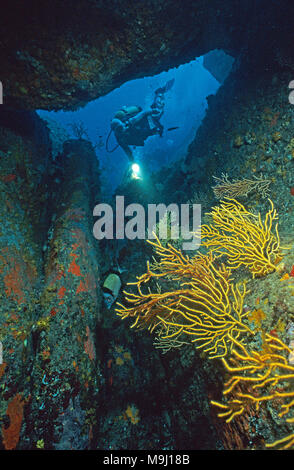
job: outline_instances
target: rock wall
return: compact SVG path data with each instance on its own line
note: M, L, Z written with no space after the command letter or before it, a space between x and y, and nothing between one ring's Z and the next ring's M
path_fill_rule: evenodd
M246 179L253 180L257 177L270 181L267 197L257 190L237 199L255 213L265 214L269 209L268 197L273 201L279 216L279 231L281 238L281 245L288 248L282 251L281 271L253 281L243 272L235 272L234 276L239 280L246 278L251 293L246 297L246 308L254 312L258 311L264 319L251 323L258 336L267 332L272 332L289 344L290 340L288 333L294 318L293 286L294 240L293 236L294 216L294 152L292 130L294 107L289 101L289 84L293 77L293 72L288 67L268 61L268 57L261 56L260 46L256 44L256 56L243 57L215 96L208 97L209 108L206 116L184 158L175 166L161 170L155 181L165 181L165 189L162 197L167 203L175 200L185 202L189 200L202 205L202 215L205 221L210 220L203 215L220 202L214 195L213 188L217 183L212 176L221 177L222 173L227 173L229 181ZM265 448L265 444L284 437L291 432L291 427L281 420L277 412L277 402L270 402L258 411L252 405L241 416L229 423L216 417L216 412L212 407L210 412L214 422L214 427L224 448L231 449ZM212 396L220 398L217 391L212 389ZM226 381L225 374L222 381Z
M126 80L158 72L183 63L218 47L237 58L235 68L215 98L208 96L208 114L183 160L155 175L153 182L166 183L159 198L163 201L185 202L195 195L207 207L216 202L211 188L213 177L226 170L232 178L264 174L271 179L271 196L279 210L281 233L286 243L293 243L293 164L294 146L291 131L293 109L288 100L288 83L293 79L292 32L293 3L249 0L224 2L157 0L107 2L102 0L37 2L30 1L21 6L13 0L0 18L0 53L4 99L14 110L0 107L0 179L1 191L0 284L1 296L0 333L4 362L0 367L0 422L3 449L96 449L169 449L262 448L266 440L282 437L274 409L269 406L264 414L247 413L228 426L218 419L208 403L221 395L224 371L188 348L163 357L154 350L151 338L144 332L136 335L110 311L102 310L99 285L104 258L92 234L92 209L99 200L99 169L94 151L86 141L68 141L61 156L52 161L48 130L35 113L16 109L75 109L121 85ZM267 298L265 328L284 333L293 313L291 290L277 276L254 281L248 305L251 309ZM125 247L125 265L129 270L124 282L143 271L150 251L140 244ZM266 205L262 198L253 194L246 202L256 211L266 211ZM285 257L282 275L289 274L293 261L293 250Z
M28 109L75 109L119 86L126 81L147 75L153 75L191 60L214 49L222 49L236 58L244 51L251 56L258 44L263 48L263 55L271 56L273 61L280 61L294 68L291 57L292 31L293 4L289 2L242 0L213 1L197 0L165 0L123 1L91 0L39 1L29 0L25 4L12 0L8 8L2 9L0 21L0 58L2 66L0 79L3 85L5 104Z
M99 267L100 256L92 232L92 208L99 195L99 171L96 156L90 144L85 141L68 141L63 152L53 164L50 158L50 144L46 127L34 113L5 111L1 108L1 201L3 209L1 213L1 324L0 335L3 348L3 364L1 368L1 393L0 400L2 445L5 449L61 446L74 445L72 436L62 434L64 420L73 420L70 403L75 402L75 414L79 405L80 437L75 445L86 448L89 444L90 413L99 387L99 364L95 352L95 330L100 320Z
M101 271L106 269L105 260L108 254L113 263L114 253L103 244L101 253L93 234L93 206L100 201L98 162L90 144L82 140L66 141L64 151L53 162L47 128L35 113L17 113L1 108L1 180L2 214L0 283L1 289L0 340L2 342L4 363L0 367L0 403L1 449L154 449L161 448L196 449L217 447L216 436L209 413L208 390L220 387L209 364L202 368L202 362L190 347L181 356L176 353L165 357L155 350L150 336L145 332L135 335L128 325L116 317L114 309L108 310L101 305ZM123 281L125 285L139 268L144 269L146 260L150 254L143 241L125 247Z

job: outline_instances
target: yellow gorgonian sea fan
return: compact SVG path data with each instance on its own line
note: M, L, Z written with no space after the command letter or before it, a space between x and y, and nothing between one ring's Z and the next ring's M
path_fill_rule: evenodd
M224 357L222 360L226 370L230 375L229 379L225 384L223 395L226 401L222 402L211 401L211 404L217 406L221 411L217 414L221 418L225 418L226 422L229 422L237 416L243 414L248 406L254 407L257 412L262 405L269 403L278 413L278 418L285 418L285 424L294 425L294 366L289 363L289 355L293 352L283 341L266 333L265 338L265 342L261 351L248 351L244 345L238 344L234 345L231 356L228 360ZM292 433L265 446L286 449L294 447L294 433Z
M230 269L236 269L242 266L247 267L255 278L257 276L262 276L274 271L278 262L281 258L280 251L280 240L278 230L278 217L272 201L270 199L270 208L263 221L260 213L256 215L245 208L244 206L234 199L228 199L221 201L220 205L213 208L211 212L206 215L212 216L212 223L209 225L202 225L201 230L201 243L217 256L227 255L227 263Z
M199 254L190 259L173 246L163 247L157 237L156 242L149 242L154 246L159 259L152 267L148 264L146 273L137 278L137 282L131 284L136 285L137 293L124 292L127 305L118 304L117 314L123 318L132 317L134 321L132 327L146 328L152 331L160 331L160 342L168 340L165 345L173 347L190 342L196 343L196 348L203 348L210 358L225 357L235 343L242 342L241 335L245 333L253 333L244 321L244 317L248 315L243 310L244 298L247 292L245 284L235 285L230 276L230 271L223 265L217 265L212 254L206 255ZM157 288L152 292L149 288L143 293L143 285L152 280L156 281L160 279L166 291ZM174 287L176 280L178 289Z

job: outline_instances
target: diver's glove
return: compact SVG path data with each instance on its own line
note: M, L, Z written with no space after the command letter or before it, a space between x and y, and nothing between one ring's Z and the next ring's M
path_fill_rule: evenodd
M162 112L163 111L156 108L153 108L150 114L153 116L151 117L157 117L161 115Z

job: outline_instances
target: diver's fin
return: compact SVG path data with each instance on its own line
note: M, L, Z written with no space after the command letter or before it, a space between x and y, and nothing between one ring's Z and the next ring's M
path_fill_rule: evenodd
M175 79L174 78L170 80L166 83L166 84L164 88L164 92L165 92L169 91L172 87L174 83Z
M160 93L164 93L170 90L172 87L174 83L175 79L172 79L170 80L166 83L164 87L162 87L158 88L155 92L155 94Z

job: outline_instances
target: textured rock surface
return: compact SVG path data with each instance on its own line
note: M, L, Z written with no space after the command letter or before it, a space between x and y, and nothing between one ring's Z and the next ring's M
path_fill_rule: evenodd
M186 62L217 48L237 57L242 53L249 55L256 52L257 44L262 51L262 58L267 57L293 67L291 56L288 49L292 42L292 28L293 6L287 2L279 3L273 0L257 2L253 0L210 1L198 0L146 0L138 2L134 0L118 0L110 2L105 0L58 0L37 2L30 0L24 3L12 0L7 8L1 12L0 25L0 45L1 75L5 104L32 109L75 109L121 85L125 81L146 75L151 75Z
M47 129L34 113L14 111L0 108L0 178L1 192L0 282L1 292L0 337L3 344L4 365L0 365L0 423L3 448L96 449L172 449L259 448L276 437L283 437L271 405L259 414L246 413L230 425L225 425L209 406L209 399L220 399L223 379L219 366L200 358L190 347L161 356L153 347L151 338L144 331L135 334L111 312L101 308L99 284L103 262L115 254L100 253L92 234L92 209L99 200L99 171L94 151L86 141L69 141L59 158L53 162ZM293 227L293 165L294 145L291 132L294 108L288 102L288 84L292 77L293 64L291 47L293 3L270 1L168 1L79 1L27 2L22 6L12 0L10 10L1 11L0 54L5 103L19 108L74 109L135 77L156 73L216 48L221 48L238 58L234 71L215 98L209 97L209 113L184 159L154 177L154 182L165 182L161 201L185 202L196 194L197 201L209 207L213 203L212 176L224 171L235 177L258 175L263 172L272 179L271 194L279 208L283 241L293 243L289 228ZM252 282L248 308L254 309L262 298L267 317L262 327L276 329L283 335L294 314L291 289L277 275ZM124 248L125 283L144 270L146 260L151 254L142 243ZM249 207L264 211L264 202L254 195L248 199ZM283 274L289 273L294 260L293 249L285 259ZM140 202L147 204L154 195L140 191ZM136 188L130 188L128 198L137 198ZM197 194L199 184L204 193Z
M231 56L227 55L221 50L214 50L204 55L203 62L203 66L220 82L218 83L223 83L227 77L230 73L234 60Z
M48 166L50 146L47 134L34 113L15 113L5 112L2 107L0 111L1 131L1 245L0 249L1 255L1 296L0 335L3 346L3 363L0 374L1 381L0 407L3 443L7 449L14 448L18 443L22 423L23 407L30 400L31 392L30 375L35 358L30 349L30 332L33 324L38 318L38 293L41 287L42 269L42 242L47 223L48 208L44 183ZM12 411L9 416L9 403Z
M272 332L289 344L288 328L294 318L293 279L290 275L294 261L294 240L293 236L294 212L293 186L294 182L294 144L292 134L292 125L294 114L294 106L289 103L289 84L293 73L276 62L270 69L261 60L243 61L227 79L216 95L208 98L209 106L207 114L182 162L171 168L162 169L157 181L166 181L165 193L163 197L167 202L171 193L176 200L185 202L189 199L202 204L203 213L209 211L212 205L217 205L219 201L215 198L212 187L216 184L212 176L221 177L221 173L227 173L230 180L247 178L253 179L262 175L270 181L269 196L273 201L279 215L279 230L281 237L281 244L289 248L284 254L281 272L253 281L245 275L250 293L246 298L246 306L251 312L260 309L263 319L261 323L252 323L259 339L262 332ZM254 407L247 409L243 415L228 424L216 417L216 411L211 408L211 413L214 418L214 426L224 447L230 449L264 448L264 444L286 436L291 430L278 416L276 402L270 402L257 412ZM269 202L256 192L252 192L247 196L238 199L256 213L260 212L264 214L269 208ZM245 277L243 272L233 274L239 280ZM214 389L209 397L221 397ZM177 192L173 193L173 187L177 187Z
M50 143L48 139L48 130L34 113L6 111L1 107L1 238L0 269L1 295L0 336L3 346L4 364L0 366L1 384L0 407L3 446L7 449L16 447L31 448L39 441L52 448L55 443L63 443L62 430L62 415L66 408L68 412L64 419L70 420L70 401L76 400L83 411L80 415L82 436L79 445L87 438L91 421L89 414L99 387L99 369L95 351L95 329L100 320L99 273L99 255L96 242L92 235L91 215L93 206L99 193L99 175L97 159L90 144L84 141L69 141L59 163L50 161Z
M162 449L206 449L218 447L209 411L209 391L219 389L220 385L210 364L204 365L190 347L180 355L176 352L163 358L154 348L151 337L144 332L135 336L125 323L116 317L113 310L102 309L100 302L100 271L107 254L100 255L92 231L92 209L99 200L99 170L90 144L85 141L67 141L63 154L53 162L50 158L50 144L46 127L34 113L5 111L2 107L1 120L1 177L2 219L0 271L1 294L0 339L3 344L4 365L0 368L0 418L3 449ZM148 254L141 242L125 253L124 266L127 270L124 281L141 266L143 271Z

